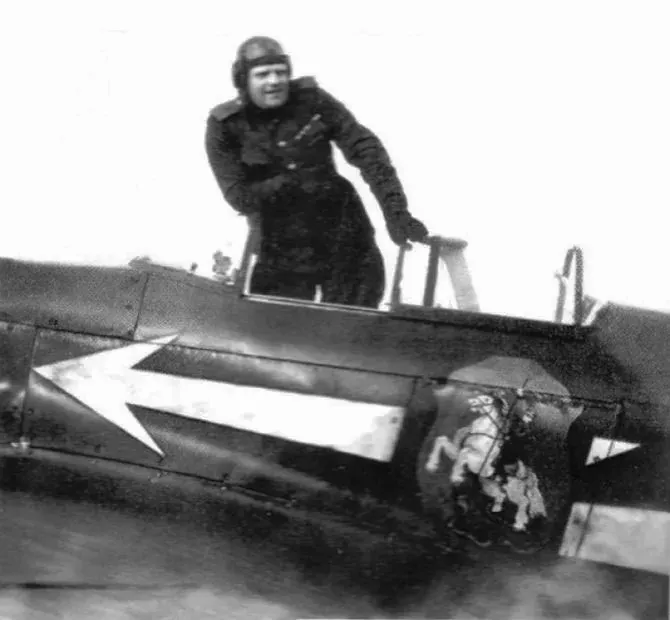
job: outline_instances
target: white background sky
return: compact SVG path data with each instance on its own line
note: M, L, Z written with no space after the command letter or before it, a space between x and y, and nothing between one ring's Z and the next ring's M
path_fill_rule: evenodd
M627 1L435 2L209 0L21 1L0 3L0 49L2 84L0 107L1 201L4 215L1 256L121 264L140 254L171 263L198 263L208 272L214 250L241 247L246 225L223 201L207 163L203 146L205 117L212 106L233 96L229 70L237 45L246 37L262 33L277 37L292 55L296 73L313 75L385 141L406 188L412 210L435 233L469 240L468 256L483 310L550 319L558 290L554 277L569 246L579 244L586 253L586 292L601 298L670 310L667 210L670 198L670 2ZM390 265L395 253L385 234L378 206L362 188Z

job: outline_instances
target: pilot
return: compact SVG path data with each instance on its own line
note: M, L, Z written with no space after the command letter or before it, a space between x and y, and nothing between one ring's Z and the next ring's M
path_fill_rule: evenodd
M391 239L398 245L426 239L427 228L409 213L405 193L387 152L377 136L361 124L343 104L319 86L312 77L293 78L290 58L276 40L266 37L254 37L241 44L232 68L233 81L239 96L212 109L207 121L206 150L213 173L226 201L239 213L248 217L260 230L258 259L251 280L251 292L314 300L316 288L320 286L323 302L372 307L377 307L383 297L385 284L384 263L374 237L374 230L360 198L353 185L336 171L333 156L332 142L341 149L347 161L358 168L382 209Z

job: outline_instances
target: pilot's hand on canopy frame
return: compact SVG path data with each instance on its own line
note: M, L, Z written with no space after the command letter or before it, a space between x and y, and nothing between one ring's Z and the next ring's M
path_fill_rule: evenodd
M406 245L410 242L427 242L429 237L429 231L423 223L406 212L403 212L389 219L387 223L387 228L392 241L397 245L402 246Z

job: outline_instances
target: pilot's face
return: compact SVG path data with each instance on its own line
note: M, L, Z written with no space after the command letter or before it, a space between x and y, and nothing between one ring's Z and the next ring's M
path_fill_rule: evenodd
M251 101L260 108L276 108L282 106L288 100L289 86L289 71L287 65L283 64L262 65L251 69L249 73L248 86L248 90Z

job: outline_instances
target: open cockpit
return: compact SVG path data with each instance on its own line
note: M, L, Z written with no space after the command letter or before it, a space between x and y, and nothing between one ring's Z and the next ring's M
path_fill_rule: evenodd
M430 320L457 320L466 316L484 316L489 313L482 310L466 254L468 243L463 239L438 236L431 236L426 243L403 246L398 249L391 277L388 281L388 293L379 310L398 316ZM574 246L567 251L561 270L551 275L557 280L557 293L552 320L539 322L580 327L590 325L602 305L584 293L584 260L581 248ZM251 228L241 259L239 268L232 268L233 260L218 253L216 263L222 267L219 279L246 296L253 298L266 298L250 291L250 283L256 259L256 249L258 245L258 234ZM292 300L297 303L316 303L326 307L331 304L322 304L318 289L315 298L308 302Z

